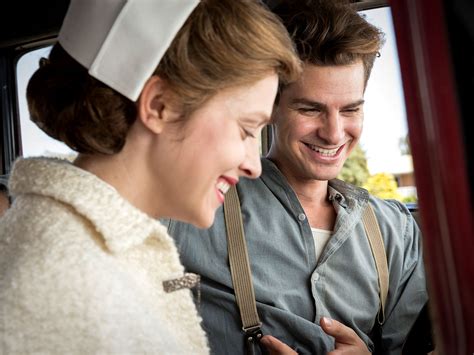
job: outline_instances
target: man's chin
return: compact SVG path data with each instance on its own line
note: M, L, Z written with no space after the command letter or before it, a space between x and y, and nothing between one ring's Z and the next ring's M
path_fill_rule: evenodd
M327 169L315 168L312 173L312 178L313 180L324 181L328 181L337 178L339 174L341 169Z
M337 178L337 175L320 175L313 177L313 180L321 181L323 182L331 180Z

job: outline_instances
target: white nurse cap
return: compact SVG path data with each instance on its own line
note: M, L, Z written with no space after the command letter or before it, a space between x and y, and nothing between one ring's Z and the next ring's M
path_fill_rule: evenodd
M82 65L88 69L90 75L99 80L133 101L137 100L145 83L153 73L175 36L200 0L72 0L59 34L59 42L66 51L70 55Z

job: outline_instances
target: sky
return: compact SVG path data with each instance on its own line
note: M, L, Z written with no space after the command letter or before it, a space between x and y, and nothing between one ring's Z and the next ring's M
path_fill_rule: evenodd
M382 55L376 59L368 84L365 95L365 112L364 129L361 140L361 146L366 152L370 174L381 172L393 172L400 158L399 140L407 134L406 113L395 39L390 9L386 7L362 12L367 16L367 20L383 30L386 42L380 53ZM37 128L35 124L30 121L25 98L26 85L29 78L36 69L40 58L47 56L50 48L45 48L27 55L20 59L18 66L18 82L21 126L23 149L23 156L59 154L70 154L71 150L64 144L53 140Z
M367 20L382 30L385 34L385 44L380 53L380 57L376 58L370 79L366 90L364 110L365 114L364 123L364 129L361 140L361 146L366 152L370 173L374 174L380 172L393 172L400 160L401 154L398 141L407 134L407 123L404 97L393 25L391 18L391 10L387 7L362 12L367 16Z

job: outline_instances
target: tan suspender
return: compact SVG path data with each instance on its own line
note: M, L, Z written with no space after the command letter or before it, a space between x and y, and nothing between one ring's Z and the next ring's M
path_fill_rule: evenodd
M363 212L363 222L367 237L369 241L376 266L378 274L379 290L380 306L378 314L378 321L381 326L385 322L385 307L387 295L388 295L389 279L388 265L386 255L385 248L381 232L373 209L369 202Z
M260 327L261 323L257 313L255 297L248 255L245 238L238 194L234 185L225 195L224 211L227 234L229 260L231 273L237 302L240 312L244 331L255 328Z
M224 210L227 234L229 260L233 283L236 296L236 301L240 311L244 331L248 334L251 332L258 332L257 338L261 338L261 334L260 330L261 324L257 311L249 261L244 232L239 199L236 187L232 186L226 194L224 205ZM380 307L378 315L379 324L383 324L385 318L384 311L388 290L389 278L388 267L383 240L377 220L372 207L369 202L363 213L363 223L375 262L378 274ZM249 341L251 342L256 340L251 337Z

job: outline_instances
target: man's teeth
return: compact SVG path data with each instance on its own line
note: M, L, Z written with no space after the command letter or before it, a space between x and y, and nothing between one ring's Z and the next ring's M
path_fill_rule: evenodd
M224 194L229 190L230 186L227 182L221 181L219 181L217 185L218 190L219 190Z
M337 151L338 151L339 147L334 149L325 149L309 144L307 144L312 150L317 152L325 156L329 156L328 157L336 155Z

